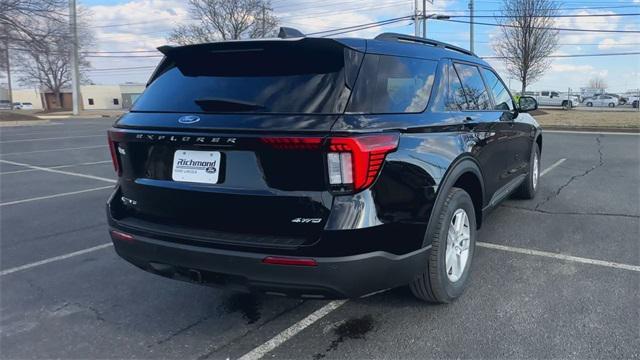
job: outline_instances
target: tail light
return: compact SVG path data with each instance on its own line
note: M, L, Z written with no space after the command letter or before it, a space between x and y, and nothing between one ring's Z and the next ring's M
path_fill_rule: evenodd
M120 166L119 159L116 148L118 146L116 142L114 142L109 136L108 140L110 151L111 156L115 172L116 172L118 176L120 176L122 172L122 170Z
M379 134L345 137L332 137L325 139L317 137L277 137L261 138L262 143L279 150L321 150L326 151L327 155L326 159L328 179L329 184L332 190L357 192L367 188L374 182L381 168L387 154L396 150L400 136L396 133Z

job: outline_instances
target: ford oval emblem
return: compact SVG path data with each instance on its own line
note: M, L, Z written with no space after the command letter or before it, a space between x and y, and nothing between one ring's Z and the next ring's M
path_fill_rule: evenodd
M197 116L194 116L191 115L187 116L183 116L178 119L178 122L182 124L190 124L198 122L201 119Z

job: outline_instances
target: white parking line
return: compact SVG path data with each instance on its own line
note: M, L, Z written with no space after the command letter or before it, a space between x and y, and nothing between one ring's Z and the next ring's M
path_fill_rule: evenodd
M623 135L640 136L640 133L628 132L607 132L585 131L579 131L559 130L544 130L544 133L561 133L572 134L593 135Z
M88 253L102 249L110 247L114 244L111 243L108 243L100 245L67 254L50 258L36 262L12 268L5 270L0 271L0 276L3 276L20 271L28 269L42 265L62 260L76 256Z
M640 266L626 264L600 260L579 257L543 251L501 245L483 242L476 242L477 246L492 249L505 251L522 254L545 257L562 260L607 267L638 272L640 272Z
M540 176L543 176L561 164L565 161L566 161L566 158L562 158L544 170L540 173Z
M321 308L305 318L277 335L265 343L257 347L248 353L239 358L239 360L256 360L260 359L280 345L288 340L304 329L344 304L348 300L340 300L338 301L333 301ZM567 260L576 261L575 259L585 260L580 262L596 263L600 260L592 260L563 255L530 250L529 255L547 256ZM564 158L559 160L541 172L540 176L542 176L561 164L567 160ZM502 246L479 242L478 246L503 250ZM604 263L608 263L609 265L614 264L624 268L632 265L610 263L601 261ZM510 251L518 252L513 250Z
M60 137L40 138L26 139L12 140L0 141L0 144L7 143L29 142L34 141L44 141L51 140L70 139L85 138L100 137L105 137L106 139L107 134L103 134L99 135L92 135L72 136Z
M85 178L102 181L113 183L116 183L116 180L112 179L106 178L90 175L83 174L58 170L51 168L35 166L27 164L0 159L0 163L4 163L26 167L32 169L49 172L67 175Z
M82 190L70 192L61 193L50 195L31 198L13 201L8 202L0 203L0 207L30 202L60 197L73 195L78 194L95 191L107 189L113 189L113 186L103 186L105 187L100 187Z
M86 166L102 164L111 163L113 162L110 160L105 160L107 161L88 162L72 164L53 166L47 168L51 169L70 168L68 167ZM0 172L0 175L12 174L30 172L37 171L41 171L38 169L26 169L22 170L18 170L12 171Z
M105 148L108 146L106 145L98 145L94 146L79 147L73 148L59 148L55 149L39 150L23 152L0 153L0 156L11 155L21 155L26 154L41 153L45 152L64 151L79 150L88 149Z
M330 302L306 317L280 333L271 339L239 358L238 360L255 360L259 359L306 328L336 309L343 305L348 300L336 300Z

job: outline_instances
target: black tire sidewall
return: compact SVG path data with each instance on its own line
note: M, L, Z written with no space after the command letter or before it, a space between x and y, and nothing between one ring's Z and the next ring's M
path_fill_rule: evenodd
M451 199L442 210L444 213L444 221L437 229L440 242L437 254L432 254L431 261L435 260L437 265L434 273L431 274L433 280L440 284L439 288L444 292L438 296L442 300L448 302L458 297L463 293L469 278L475 252L475 248L477 233L475 211L471 197L463 189L451 188L454 193ZM446 273L446 257L447 237L450 224L453 215L457 209L464 209L469 219L470 233L469 256L462 276L457 282L451 282Z

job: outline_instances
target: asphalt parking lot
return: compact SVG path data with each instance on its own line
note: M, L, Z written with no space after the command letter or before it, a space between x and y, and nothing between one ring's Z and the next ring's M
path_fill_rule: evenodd
M140 271L115 255L107 233L104 205L115 180L104 132L112 123L108 119L59 121L53 125L0 128L0 357L5 358L223 358L260 358L322 359L340 358L640 358L640 135L547 133L544 138L541 189L535 201L508 200L488 218L481 231L471 284L462 298L450 305L427 305L416 301L406 289L397 289L360 299L346 301L311 301L240 294L168 280Z

